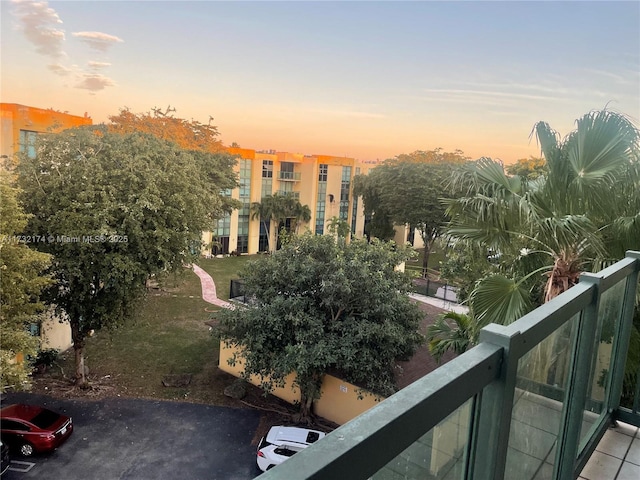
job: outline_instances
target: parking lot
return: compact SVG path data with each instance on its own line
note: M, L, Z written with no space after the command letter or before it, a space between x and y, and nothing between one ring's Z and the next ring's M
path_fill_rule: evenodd
M162 480L244 480L253 479L258 473L255 464L255 447L251 442L259 423L260 414L256 411L176 402L119 398L95 401L79 400L60 400L45 396L22 393L2 395L2 405L17 403L37 404L72 417L75 430L66 443L53 452L26 458L13 455L10 468L1 480L45 479L50 480Z

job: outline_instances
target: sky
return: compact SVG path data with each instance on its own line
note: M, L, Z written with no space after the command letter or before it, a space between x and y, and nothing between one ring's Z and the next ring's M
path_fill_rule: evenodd
M0 0L0 101L91 116L95 124L105 122L123 108L139 113L171 106L179 117L217 125L223 142L248 148L353 157L362 160L381 160L417 150L460 150L473 159L486 156L508 163L541 153L532 130L537 121L545 121L563 137L575 128L575 120L590 111L606 108L628 115L637 126L640 118L640 2L516 1L505 2L367 1L313 2L291 1L56 1Z

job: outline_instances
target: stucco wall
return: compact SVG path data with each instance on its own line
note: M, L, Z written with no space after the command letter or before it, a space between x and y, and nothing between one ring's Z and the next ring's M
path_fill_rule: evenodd
M329 420L339 424L344 424L372 407L383 398L361 390L352 384L330 375L325 375L323 381L321 389L322 397L313 404L315 413ZM220 346L219 367L220 369L239 378L243 369L242 362L237 362L235 366L229 366L228 361L237 350L235 347L230 347L221 341ZM300 391L292 385L295 377L293 374L288 377L284 388L276 388L272 393L276 396L290 403L294 403L300 400ZM259 385L259 378L253 375L250 380L254 385Z
M40 349L55 349L60 351L64 351L68 349L72 346L72 341L71 330L69 322L67 321L60 322L60 318L56 316L52 308L51 308L43 314L42 317L40 329Z

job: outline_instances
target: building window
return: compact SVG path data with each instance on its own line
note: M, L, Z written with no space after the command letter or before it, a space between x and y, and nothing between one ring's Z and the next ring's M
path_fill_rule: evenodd
M351 233L355 236L357 219L358 205L358 198L354 196L352 212ZM356 175L360 175L361 171L360 167L356 167Z
M250 197L251 181L251 167L252 163L251 160L241 159L240 162L239 189L239 197L242 199L247 199Z
M343 220L347 220L349 213L349 206L350 186L351 174L352 166L344 166L342 169L342 175L340 195L340 201L339 218Z
M247 200L243 205L239 212L238 221L238 238L237 253L248 253L248 235L250 219L250 204Z
M41 328L40 323L36 322L31 322L29 325L29 331L30 335L37 337L41 336Z
M321 182L327 182L328 172L328 165L324 164L320 164L319 167L319 174L318 181Z
M326 205L327 187L328 169L328 165L324 164L319 164L319 170L316 209L316 218L315 233L319 235L324 234L324 228Z
M20 130L19 133L19 150L21 153L25 153L28 157L32 159L36 157L36 151L35 146L36 140L38 133L34 131Z
M262 178L272 178L273 176L273 161L269 160L263 160L262 165Z
M271 178L262 178L261 193L261 198L263 198L267 196L272 195L273 183Z

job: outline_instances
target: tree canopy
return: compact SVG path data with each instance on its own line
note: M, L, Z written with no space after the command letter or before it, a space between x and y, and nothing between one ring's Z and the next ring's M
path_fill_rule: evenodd
M107 126L111 132L121 134L138 132L149 133L158 138L174 142L180 147L187 150L197 150L211 153L224 152L224 147L218 138L219 134L217 127L211 124L212 116L206 125L196 120L188 120L173 116L177 109L168 106L164 111L158 108L153 108L151 112L139 113L134 113L128 108L121 109L119 114L108 117L111 123Z
M394 359L409 358L423 339L417 329L423 314L406 295L411 279L394 268L411 255L409 248L377 242L368 243L358 239L348 244L342 239L335 240L332 236L316 236L309 233L301 236L293 236L275 254L250 262L240 277L244 279L246 296L252 300L249 307L223 311L219 314L221 339L241 349L233 361L243 360L245 376L258 375L265 390L270 391L276 385L283 385L286 376L296 372L295 385L301 390L301 412L304 417L310 415L314 398L319 398L322 377L328 370L339 369L346 379L380 394L391 394L394 390Z
M531 156L528 158L523 158L519 159L513 164L506 167L506 172L510 175L517 175L528 180L533 180L545 174L547 170L546 162L544 158Z
M36 240L24 235L28 219L17 199L18 190L11 185L11 180L6 172L1 172L0 177L0 354L0 391L4 391L8 386L18 390L29 386L30 363L18 360L20 355L24 359L35 355L38 347L37 338L31 336L27 329L28 322L37 321L36 315L44 308L40 296L41 290L51 283L51 279L44 273L50 263L50 255L30 249L28 245Z
M222 192L236 184L232 168L234 161L229 155L185 150L172 143L144 133L115 134L102 126L93 126L38 137L36 158L20 157L19 178L25 210L32 215L28 224L28 231L37 232L48 239L35 245L38 249L53 255L53 268L56 285L50 292L52 301L69 316L76 355L76 375L80 384L84 383L83 351L85 338L89 331L121 322L130 316L134 306L144 293L145 282L149 276L177 270L192 262L201 251L201 231L212 229L215 220L235 206Z
M430 252L434 242L440 235L447 218L441 199L453 197L453 192L444 185L450 177L454 168L463 164L468 160L461 151L445 152L437 149L430 151L417 151L410 154L399 155L395 158L386 160L382 165L373 169L365 176L359 176L355 184L354 193L363 196L365 214L371 214L375 217L379 212L390 219L396 224L408 224L419 232L424 243L423 272L425 276Z

